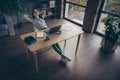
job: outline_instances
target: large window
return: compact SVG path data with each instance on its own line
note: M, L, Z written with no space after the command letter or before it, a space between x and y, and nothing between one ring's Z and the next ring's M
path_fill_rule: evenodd
M83 23L84 16L85 12L86 4L87 4L87 0L67 0L65 4L65 13L64 17L72 21L82 25Z
M105 27L104 29L105 25L100 21L107 16L109 14L115 16L120 17L120 0L106 0L104 4L103 10L101 11L101 15L98 25L97 32L104 34L105 30Z

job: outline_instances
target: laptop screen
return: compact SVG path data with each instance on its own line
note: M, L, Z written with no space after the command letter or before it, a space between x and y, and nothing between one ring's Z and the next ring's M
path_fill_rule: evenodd
M58 25L58 26L45 30L46 33L51 34L55 33L60 31L61 27L61 25Z

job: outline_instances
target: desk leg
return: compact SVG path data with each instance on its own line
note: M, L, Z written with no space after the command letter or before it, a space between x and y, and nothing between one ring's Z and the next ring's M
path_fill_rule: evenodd
M37 73L38 75L38 65L37 60L37 56L36 52L33 52L35 64Z
M66 39L64 44L63 51L64 55L65 54L65 50L66 44Z
M77 52L79 44L81 34L79 34L78 37L76 48L75 53L76 56Z
M62 53L62 56L66 59L65 62L66 63L70 61L72 60L66 56L65 55L65 51L66 43L66 39L65 41L63 50L64 56ZM67 62L66 61L67 59Z
M24 43L26 54L28 62L29 61L30 61L29 55L29 51L25 44Z

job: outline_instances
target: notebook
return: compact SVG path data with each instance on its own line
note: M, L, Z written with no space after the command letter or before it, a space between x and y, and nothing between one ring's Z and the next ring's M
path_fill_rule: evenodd
M32 44L36 42L36 39L34 37L30 36L29 36L25 38L24 41L25 43L29 45Z
M39 38L45 37L44 36L43 32L37 32L37 33L36 37Z

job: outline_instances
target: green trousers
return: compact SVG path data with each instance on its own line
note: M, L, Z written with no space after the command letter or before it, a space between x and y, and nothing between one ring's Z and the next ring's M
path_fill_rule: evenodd
M62 55L62 51L58 43L57 43L53 45L52 44L53 49L60 55Z

